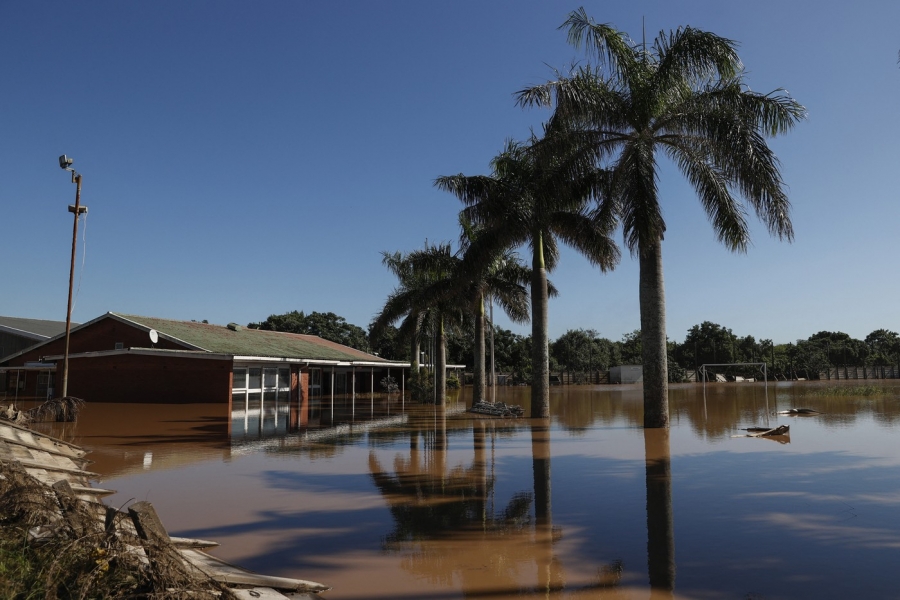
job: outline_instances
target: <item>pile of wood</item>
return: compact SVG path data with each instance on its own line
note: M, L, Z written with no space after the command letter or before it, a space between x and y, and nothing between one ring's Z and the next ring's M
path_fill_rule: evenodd
M525 413L524 409L518 405L508 405L502 402L493 403L482 401L474 404L469 410L469 412L481 415L504 417L522 417Z
M218 543L169 536L151 505L146 502L135 503L124 512L103 504L100 499L114 491L93 487L90 481L98 475L87 471L86 451L78 446L41 434L4 418L0 416L0 520L7 526L24 527L30 544L58 545L74 555L81 548L95 565L79 584L85 586L104 577L112 580L111 571L134 573L120 578L122 586L132 586L133 595L176 598L231 597L246 600L297 598L318 599L317 593L331 588L317 582L261 575L227 563L203 551ZM61 560L57 568L64 569L66 564Z
M84 404L84 400L70 396L49 399L38 406L27 410L20 410L13 404L6 406L0 406L0 420L5 420L21 424L26 424L33 421L45 421L72 422L76 421L79 412Z

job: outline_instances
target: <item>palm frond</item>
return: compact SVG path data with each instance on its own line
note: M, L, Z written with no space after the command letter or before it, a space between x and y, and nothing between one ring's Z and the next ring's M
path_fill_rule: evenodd
M620 258L620 251L610 235L610 231L606 224L594 219L591 214L584 212L577 213L567 212L561 212L553 215L551 229L568 245L576 249L593 265L600 268L604 272L614 269Z
M749 230L744 210L731 194L728 185L728 180L722 172L707 161L706 157L695 152L693 148L673 145L667 148L669 156L675 161L698 195L702 205L709 218L718 239L722 243L730 250L736 252L746 252L749 244Z
M630 72L635 69L641 56L640 48L623 32L619 31L610 25L597 23L587 15L586 10L582 7L571 12L566 20L558 29L568 29L568 42L576 48L585 47L588 52L597 58L601 65L609 66L620 77L627 79Z
M682 27L668 33L660 32L654 42L654 53L657 64L655 72L655 89L660 92L683 82L695 84L711 80L730 79L742 71L743 65L737 53L735 42L709 32L689 27Z

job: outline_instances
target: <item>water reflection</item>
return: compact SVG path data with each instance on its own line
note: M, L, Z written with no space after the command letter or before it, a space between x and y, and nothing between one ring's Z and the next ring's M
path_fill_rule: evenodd
M526 491L515 493L499 511L490 502L494 495L496 474L487 457L488 440L510 428L502 421L471 421L472 460L447 470L448 439L446 410L435 406L432 422L425 417L416 420L409 429L408 456L397 455L389 468L382 464L373 451L369 453L369 470L374 483L388 504L394 527L383 539L383 549L402 556L402 567L418 577L424 577L433 582L448 585L459 579L467 592L477 594L492 591L518 589L523 563L533 560L532 521L530 517L532 494ZM526 540L526 544L505 544L509 539ZM513 552L499 552L498 542L504 543L503 548ZM472 570L471 565L481 563L484 568Z
M675 574L674 521L672 505L672 480L669 429L644 429L645 472L647 525L647 545L649 582L655 597L670 597L675 587Z
M705 402L699 387L672 386L672 431L642 430L640 387L553 388L551 420L479 419L461 412L468 399L446 407L388 405L369 401L337 409L333 422L327 411L292 427L270 414L244 431L244 414L225 414L219 407L89 406L76 427L60 430L93 449L94 470L113 480L103 486L121 490L113 504L150 496L173 534L220 540L222 558L273 574L323 580L336 587L328 596L336 600L387 598L508 598L841 597L853 596L853 582L866 581L868 597L894 597L896 588L893 566L900 558L900 459L896 451L900 393L842 397L823 395L829 384L778 384L766 397L761 384L710 384ZM771 425L790 424L794 443L782 445L732 437L748 427L765 425L767 416ZM792 420L773 412L793 407L813 407L824 415ZM498 400L525 405L527 390L498 390ZM679 534L676 573L675 531Z

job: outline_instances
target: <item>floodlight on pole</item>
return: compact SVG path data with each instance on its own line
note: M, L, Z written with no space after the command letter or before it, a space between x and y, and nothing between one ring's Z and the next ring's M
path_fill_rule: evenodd
M62 381L62 389L61 398L67 397L68 369L70 335L71 323L72 299L74 272L76 256L76 248L78 224L78 217L82 214L87 214L89 208L80 205L82 176L71 167L73 159L63 154L59 159L59 167L72 173L72 183L77 183L75 205L68 205L68 211L74 214L74 219L70 270L65 337L65 348Z

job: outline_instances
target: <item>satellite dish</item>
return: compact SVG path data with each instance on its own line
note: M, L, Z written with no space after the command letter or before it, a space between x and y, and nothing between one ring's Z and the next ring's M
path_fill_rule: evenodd
M156 330L155 329L151 329L150 328L149 333L150 340L152 344L156 344L158 341L158 334Z

